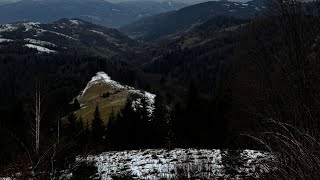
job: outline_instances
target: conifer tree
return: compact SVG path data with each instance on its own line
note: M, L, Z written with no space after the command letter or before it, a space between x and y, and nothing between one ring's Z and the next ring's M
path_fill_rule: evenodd
M84 122L82 117L80 116L77 121L76 126L77 131L79 132L83 130L84 130Z
M96 145L100 145L102 142L104 134L104 129L105 131L103 120L102 121L100 111L98 106L97 105L94 113L94 117L92 121L92 135L93 141Z
M141 104L140 113L142 122L144 122L144 123L149 121L150 119L149 115L151 114L148 112L148 104L147 99L144 95L141 99Z
M183 109L182 109L180 104L178 102L174 107L171 113L171 119L172 119L171 123L171 127L172 133L174 137L175 142L174 143L175 146L180 147L182 146L182 144L184 137L183 129L181 125L183 124Z
M69 123L68 126L68 130L67 134L70 138L71 137L77 133L77 118L73 112L72 112L68 114L67 119Z
M88 142L87 139L87 133L88 133L84 127L84 125L83 118L80 116L77 121L76 126L77 131L78 135L78 138L77 139L79 143L79 148L84 149Z
M91 145L92 144L91 137L92 134L90 130L90 126L88 120L86 123L86 127L84 128L84 132L85 140L87 145Z
M118 141L116 142L122 144L118 144L120 149L128 149L137 148L141 143L141 139L139 139L141 131L142 131L141 127L142 117L139 112L141 112L140 107L136 107L136 110L133 110L132 106L132 102L130 98L128 98L125 107L121 110L121 114L118 116L117 121L117 134L119 134L117 137Z
M77 98L75 98L73 104L73 110L75 111L80 109L80 107L81 107L79 102Z
M152 136L154 143L155 146L156 144L156 147L162 147L166 146L166 142L168 137L169 131L169 127L168 125L170 117L169 118L169 113L167 108L164 104L162 98L158 93L155 99L155 108L153 114L153 118L151 123L152 125Z
M203 119L199 118L201 114L201 103L199 97L199 91L194 81L191 81L188 92L186 102L186 109L185 115L183 119L183 122L181 122L182 127L183 127L185 139L184 141L185 145L190 146L195 146L197 142L198 143L199 139L197 137L201 132L201 128L198 127L203 124L202 123ZM196 121L197 119L197 123L193 123Z
M153 144L151 135L150 122L151 119L150 114L148 107L149 105L145 96L144 95L141 99L141 105L138 112L140 117L139 117L134 121L136 121L134 131L135 129L136 138L135 136L136 140L135 141L139 143L136 145L140 144L140 146L144 148L148 148L152 142Z
M109 149L111 149L115 146L114 145L116 134L114 133L116 133L115 129L116 123L116 118L114 110L112 108L112 111L109 118L106 129L106 144Z

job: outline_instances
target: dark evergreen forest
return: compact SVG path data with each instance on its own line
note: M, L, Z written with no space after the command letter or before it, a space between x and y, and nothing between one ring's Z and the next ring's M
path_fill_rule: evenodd
M28 169L32 163L33 172L40 172L39 177L45 177L44 172L50 173L54 163L58 173L74 162L77 155L84 155L116 150L159 148L257 149L277 151L284 160L279 167L278 178L284 172L290 174L298 165L302 172L312 172L311 179L317 176L319 166L317 157L320 147L313 142L319 142L319 65L319 41L318 32L320 23L318 17L319 5L315 3L311 6L296 2L289 3L269 4L265 14L250 20L231 17L215 17L190 31L181 33L173 38L162 39L147 43L137 42L129 53L121 53L108 57L92 54L74 49L53 54L40 54L33 50L11 43L0 50L0 173L6 174L15 172L17 168L28 176ZM142 97L141 106L136 111L132 109L132 98L128 98L125 107L119 112L113 111L108 120L102 119L100 107L96 107L91 124L85 123L81 117L77 117L73 112L81 107L75 98L94 74L99 71L107 72L115 81L157 94L155 101L155 108L152 114L147 109L147 100ZM32 127L34 104L34 96L37 91L37 84L41 87L39 91L43 98L43 113L40 138L41 142L39 151L35 151ZM305 159L310 158L311 165L307 165L293 157L302 155Z

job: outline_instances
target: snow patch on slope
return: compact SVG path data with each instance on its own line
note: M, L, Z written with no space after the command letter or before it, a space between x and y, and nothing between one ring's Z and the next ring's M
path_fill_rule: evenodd
M225 6L229 8L231 6L228 4L222 4L222 6Z
M149 113L148 115L150 118L155 109L154 105L155 101L155 99L156 95L145 91L146 92L143 92L139 90L132 90L131 93L139 94L145 98L148 105L147 106L147 107ZM137 111L138 107L142 108L143 107L142 104L142 99L140 98L138 98L132 102L132 107L134 111Z
M16 27L11 24L6 24L1 26L0 27L0 32L10 32L14 31L18 29L18 27Z
M8 177L0 177L0 180L12 180L12 178Z
M49 53L47 54L52 53L56 53L56 51L52 50L49 49L44 47L31 44L25 44L25 46L29 48L36 49L38 52L43 53Z
M12 24L7 24L0 26L0 32L11 32L19 29L20 28L24 27L25 28L25 32L30 31L32 29L39 28L40 23L38 22L24 22L20 23Z
M23 23L10 24L0 25L0 33L6 32L10 32L15 31L22 28L25 28L24 32L31 31L29 30L34 30L36 34L32 36L37 37L41 35L41 34L45 32L55 34L59 36L62 36L66 38L74 40L79 40L75 38L67 35L65 34L60 33L53 31L43 29L40 27L41 23L37 22L21 22ZM81 23L80 21L74 20L70 20L71 23L71 21L74 23ZM36 44L39 45L43 45L41 44ZM29 42L32 43L34 42Z
M12 42L13 40L12 39L0 38L0 43L5 42Z
M41 46L49 46L56 47L56 45L52 43L44 41L33 39L29 38L25 38L27 39L23 39L26 41L32 44L33 44Z
M91 32L104 36L105 36L107 35L103 33L103 32L95 30L90 30Z
M99 72L95 74L97 75L93 77L92 78L89 82L86 87L83 91L81 95L81 96L92 86L99 83L101 81L103 81L107 83L116 88L120 89L124 89L125 87L119 83L115 81L114 81L108 76L109 75L103 72Z
M81 24L83 23L77 20L69 20L72 24L77 25Z
M35 28L35 27L39 28L40 23L38 22L25 22L27 23L22 23L22 24L25 28L25 32L27 31L31 31L30 30Z

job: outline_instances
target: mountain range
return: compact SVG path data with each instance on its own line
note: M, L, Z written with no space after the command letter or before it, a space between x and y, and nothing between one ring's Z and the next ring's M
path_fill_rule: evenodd
M110 3L104 0L67 0L69 1L61 0L24 0L12 3L0 5L0 24L22 21L38 21L44 23L55 21L62 18L79 18L89 22L91 22L109 27L119 27L139 19L142 17L179 9L188 5L183 3L172 1L157 2L151 1L135 1L116 3Z
M262 12L264 8L262 1L257 0L255 1L250 1L246 3L233 2L225 1L212 1L198 4L186 7L176 11L173 11L143 18L135 22L120 28L120 30L126 34L130 37L134 39L145 41L150 41L176 33L190 30L194 27L203 23L214 17L219 16L228 16L243 19L250 19L254 17L258 14Z
M39 53L77 52L79 53L100 55L104 57L110 57L118 53L129 52L131 48L135 46L136 42L118 31L118 30L97 25L78 19L61 19L61 20L46 24L35 22L23 22L0 25L0 51L11 49L12 51L20 49L16 47L24 49L33 49ZM8 48L13 46L16 48Z

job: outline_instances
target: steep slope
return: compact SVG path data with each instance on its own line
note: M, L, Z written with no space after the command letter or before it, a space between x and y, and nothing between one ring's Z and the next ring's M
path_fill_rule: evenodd
M133 100L132 107L135 108L140 105L141 100L142 96L146 98L148 105L148 109L150 114L153 112L154 108L155 95L145 91L139 90L129 86L123 85L111 79L106 73L102 72L98 72L91 80L77 98L81 105L81 110L76 111L76 115L80 117L81 116L85 121L89 121L92 119L96 106L98 105L101 111L102 118L106 121L113 110L116 113L123 108L129 96Z
M40 53L54 53L70 51L70 52L77 51L77 53L88 53L108 57L112 56L116 54L126 52L136 45L135 42L115 29L111 29L96 25L77 19L62 19L62 20L47 24L43 24L36 22L26 22L0 25L0 51L5 51L12 50L11 46L33 49L37 50Z
M44 23L55 21L62 18L80 18L84 20L109 27L118 27L132 22L146 15L153 15L160 12L165 12L170 10L174 10L181 7L177 3L177 7L169 6L159 3L144 3L142 8L136 8L136 4L113 4L103 0L32 0L23 0L18 2L7 4L0 6L0 24L22 21L38 21ZM161 11L158 11L160 7ZM144 10L148 9L148 11Z
M149 41L153 40L182 31L186 31L191 29L195 26L205 22L211 18L217 16L230 16L243 19L248 19L254 17L257 13L262 12L263 6L259 6L252 2L245 3L241 3L225 1L209 2L198 4L184 8L180 10L144 18L124 27L120 28L121 31L133 38L145 41Z

